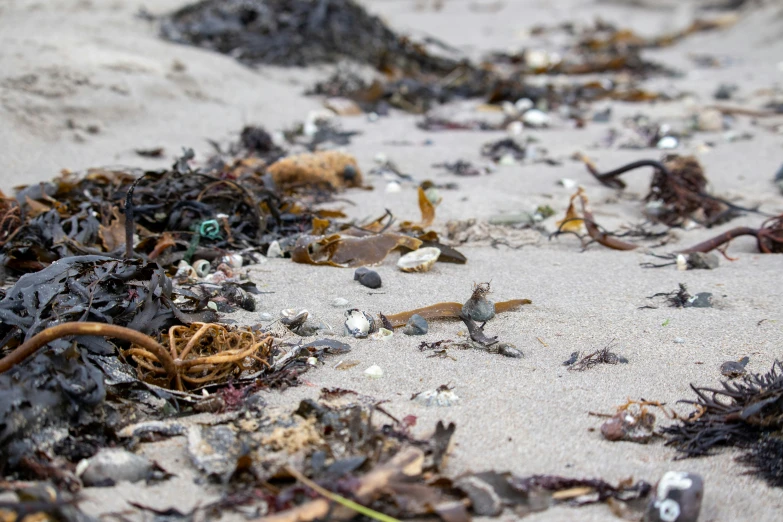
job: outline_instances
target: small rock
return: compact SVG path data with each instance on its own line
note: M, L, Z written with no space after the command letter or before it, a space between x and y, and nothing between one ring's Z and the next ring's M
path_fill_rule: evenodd
M365 267L356 268L354 275L354 280L359 281L363 286L374 289L380 288L382 284L380 275L376 272Z
M350 303L347 299L341 298L336 298L331 302L331 306L338 308L346 307L350 305Z
M560 178L562 179L558 180L558 184L569 190L573 189L577 186L577 182L575 180L568 178Z
M373 365L368 368L364 372L368 377L373 378L379 378L383 376L383 370L377 365Z
M492 319L495 315L495 307L493 302L485 298L475 299L471 298L463 305L462 312L476 322L482 323Z
M507 343L500 343L491 347L496 349L498 354L508 357L513 358L523 358L524 354L518 349L512 345Z
M506 128L506 132L512 136L517 136L521 135L524 131L524 125L519 121L510 122Z
M593 116L593 122L601 123L605 123L610 121L612 113L611 107L607 107L606 109L599 111L595 112Z
M710 308L713 306L712 301L712 293L706 292L702 292L694 295L687 299L687 300L683 305L683 307L704 308Z
M517 112L521 113L526 111L530 109L534 106L534 102L528 98L521 98L516 101L514 105Z
M493 225L525 225L532 226L535 222L534 216L527 212L517 212L519 213L503 214L491 216L488 220L489 223Z
M720 368L721 374L731 379L737 378L743 376L746 372L745 368L749 361L749 357L744 357L738 361L728 361L723 363Z
M258 319L261 321L270 321L274 320L274 316L272 314L265 312L259 314Z
M103 448L97 454L89 459L83 460L78 464L76 472L81 478L85 486L110 486L122 481L135 482L146 479L153 470L153 464L148 459L120 448Z
M266 255L267 258L276 258L283 257L282 250L278 241L273 241L269 246Z
M502 499L491 485L475 476L467 476L459 479L455 482L455 486L466 493L471 502L471 508L475 515L480 516L496 517L502 513L504 506Z
M401 192L402 188L401 184L399 182L393 181L389 181L391 182L388 182L385 188L385 192L390 193L397 193Z
M428 331L428 324L426 320L421 316L417 314L413 314L409 319L404 327L403 332L406 335L425 335Z
M535 128L540 128L549 126L550 120L551 119L549 115L537 109L530 109L525 112L522 117L523 123L527 126Z
M664 150L674 149L678 147L679 143L678 139L672 136L664 136L657 142L656 147L659 149L666 149Z
M724 83L719 85L714 94L714 98L720 100L727 100L731 99L734 93L738 90L738 86L734 84L726 84Z
M677 344L683 344L686 342L685 339L677 337L672 341Z
M723 130L723 116L721 112L715 109L706 109L698 113L696 121L697 128L701 131L710 132L717 132Z
M657 485L643 517L643 522L696 522L699 516L704 490L704 482L700 475L684 472L670 471L665 473Z
M690 269L714 269L718 267L720 262L718 256L713 253L708 253L694 252L687 255L687 262Z

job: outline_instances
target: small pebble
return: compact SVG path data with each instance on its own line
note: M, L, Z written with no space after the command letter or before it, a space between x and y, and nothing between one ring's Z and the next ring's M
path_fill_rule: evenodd
M338 308L347 307L351 304L350 303L347 299L341 298L336 298L332 301L331 306Z
M720 262L718 256L713 253L707 253L696 252L688 254L687 258L688 266L693 269L714 269L718 267Z
M720 111L713 109L707 109L702 111L697 115L696 124L700 131L711 132L717 132L723 130L723 116Z
M376 272L365 267L356 268L354 275L354 279L364 286L369 288L376 289L381 287L382 283L380 275Z
M89 459L82 460L77 466L76 472L81 478L85 486L110 486L122 481L137 482L148 477L152 471L153 467L152 463L147 459L123 449L115 448L103 448L97 454Z
M269 246L266 255L267 258L276 258L283 257L282 250L278 241L273 241Z
M373 378L379 378L383 376L383 370L377 365L373 365L368 368L364 372L368 377Z
M712 301L712 293L706 292L702 292L692 296L684 303L683 307L702 308L710 308L713 306Z
M485 322L491 319L495 316L495 306L493 302L485 298L475 299L471 298L463 305L462 312L473 320L479 323Z
M678 147L679 143L676 137L670 136L665 136L659 140L656 146L659 149L674 149Z
M720 100L727 100L731 99L733 95L738 89L737 85L724 83L719 85L714 94L714 98Z
M672 341L677 344L683 344L686 342L685 339L677 337Z
M547 127L550 122L550 116L542 111L535 109L530 109L523 114L522 119L523 123L527 126L535 128Z
M406 324L403 330L403 334L411 336L416 335L425 335L428 331L428 324L426 320L421 316L417 314L413 314L409 319Z
M264 312L259 314L258 319L261 321L270 321L274 320L274 316L273 315L269 313Z

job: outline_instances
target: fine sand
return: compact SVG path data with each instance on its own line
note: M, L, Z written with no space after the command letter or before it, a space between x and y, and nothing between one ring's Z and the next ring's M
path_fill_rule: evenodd
M655 482L668 469L700 473L706 482L701 521L780 520L783 515L783 492L747 475L731 449L707 458L674 461L677 454L660 440L646 445L604 441L598 429L602 420L587 412L611 412L629 398L667 402L694 397L688 384L718 385L720 363L749 356L749 371L766 372L783 353L783 255L759 255L751 237L734 241L718 269L680 272L673 267L644 270L639 263L656 260L642 252L620 252L593 245L584 253L573 235L550 241L544 235L538 244L521 248L464 246L467 265L438 263L428 274L405 274L396 269L396 252L377 268L384 286L373 292L353 281L352 270L300 265L278 258L248 268L262 292L257 309L277 316L283 308L303 308L341 333L344 310L330 306L337 296L370 313L393 313L443 301L466 301L474 282L491 281L494 300L529 298L534 303L489 321L485 331L517 346L526 356L518 360L472 350L449 350L456 360L428 357L416 347L423 340L458 339L465 326L455 321L431 322L428 335L416 338L397 333L388 341L348 340L354 351L304 375L308 385L265 396L269 404L290 407L328 387L348 388L386 401L391 414L417 416L416 435L427 435L440 419L457 425L446 474L488 470L601 478L613 483L629 477ZM186 3L181 1L8 1L0 4L0 188L9 194L15 185L50 179L61 170L118 164L154 168L166 167L183 146L194 148L200 160L211 152L207 139L229 140L246 124L261 124L271 131L291 125L322 105L320 99L301 94L327 67L297 70L268 67L251 70L224 56L158 40L155 24L135 16L142 5L159 15ZM681 127L692 112L712 103L715 87L724 81L740 85L735 104L758 109L783 78L783 14L773 6L751 10L730 30L694 35L676 46L645 55L687 72L682 78L650 79L646 87L691 93L686 100L656 104L597 103L596 110L612 105L613 121L575 129L555 115L551 129L525 131L563 163L499 167L491 175L462 179L431 167L435 163L465 159L480 163L480 145L505 134L482 132L427 133L414 127L420 117L396 113L371 124L364 117L342 118L343 129L362 131L346 148L367 172L382 152L418 181L457 182L457 190L443 190L435 225L439 229L448 221L530 210L547 203L562 217L572 192L556 182L569 177L585 188L599 222L609 229L642 221L640 200L616 199L613 190L600 186L571 155L584 150L604 169L636 159L660 157L659 150L618 150L592 147L621 117L643 113ZM576 0L502 2L447 0L442 11L416 9L427 2L377 0L362 2L398 31L437 36L474 56L493 49L555 45L545 38L531 40L524 31L533 24L602 18L650 35L686 25L693 15L691 7L630 7L631 2ZM698 154L715 194L773 213L783 212L783 198L770 181L781 164L783 138L772 129L781 120L738 117L732 130L754 134L751 140L729 142L722 133L698 133L681 152ZM143 446L141 450L177 476L157 485L130 484L84 490L82 507L92 515L131 509L126 501L185 510L218 498L219 488L197 483L182 437ZM381 178L368 176L376 190L344 193L353 204L335 203L353 218L376 217L389 208L400 219L418 218L414 184L389 195ZM712 309L639 309L651 294L675 290L679 282L716 297ZM573 351L591 352L612 343L629 364L599 366L583 373L567 371L562 364ZM527 517L530 521L614 520L605 504L582 508L560 507ZM449 408L427 408L409 400L412 394L444 384L452 385L461 402ZM678 241L658 252L674 251L737 225L757 226L762 218L752 214L715 229L678 231ZM688 55L708 52L727 61L724 68L695 69ZM628 192L645 195L650 173L628 175ZM438 112L481 118L473 103L441 108ZM165 160L140 158L133 149L164 146ZM371 381L362 372L373 363L383 368L384 377ZM258 313L238 313L226 318L245 323L258 323ZM342 358L362 361L347 372L333 368ZM543 223L552 232L555 217Z

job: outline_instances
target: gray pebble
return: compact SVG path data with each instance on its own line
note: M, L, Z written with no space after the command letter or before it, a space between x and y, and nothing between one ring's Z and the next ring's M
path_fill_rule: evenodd
M376 272L365 267L357 268L354 274L354 280L360 281L360 284L369 288L376 289L381 287L382 283L380 275Z
M689 267L693 269L714 269L718 267L720 262L718 256L713 253L692 252L687 257L687 262Z
M332 301L331 306L338 308L347 307L351 304L350 303L347 299L341 298L336 298Z
M677 337L672 341L677 344L683 344L686 342L685 339Z
M265 312L259 314L258 319L261 321L270 321L274 320L274 317L269 313L265 313Z
M701 292L691 297L685 302L684 307L705 308L712 308L712 293L706 292Z
M492 319L495 315L495 307L493 302L484 298L476 299L471 298L463 305L462 312L476 322L482 323Z
M80 476L85 486L110 486L122 481L135 482L146 479L152 471L154 465L147 459L123 449L117 448L105 448L89 459L80 462L77 468L77 472Z
M428 324L426 320L421 316L417 314L413 314L409 319L406 324L402 332L407 335L425 335L428 331Z

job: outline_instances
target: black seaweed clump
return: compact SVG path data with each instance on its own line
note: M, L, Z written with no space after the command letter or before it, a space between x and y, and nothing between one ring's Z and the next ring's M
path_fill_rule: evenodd
M748 450L740 460L754 468L751 472L764 478L772 485L783 486L783 442L779 437L783 424L783 363L777 359L767 374L750 374L731 382L721 381L722 389L717 389L691 386L697 396L696 400L680 401L696 406L696 412L663 430L668 439L667 444L674 446L687 457L709 455L715 447L730 446Z

